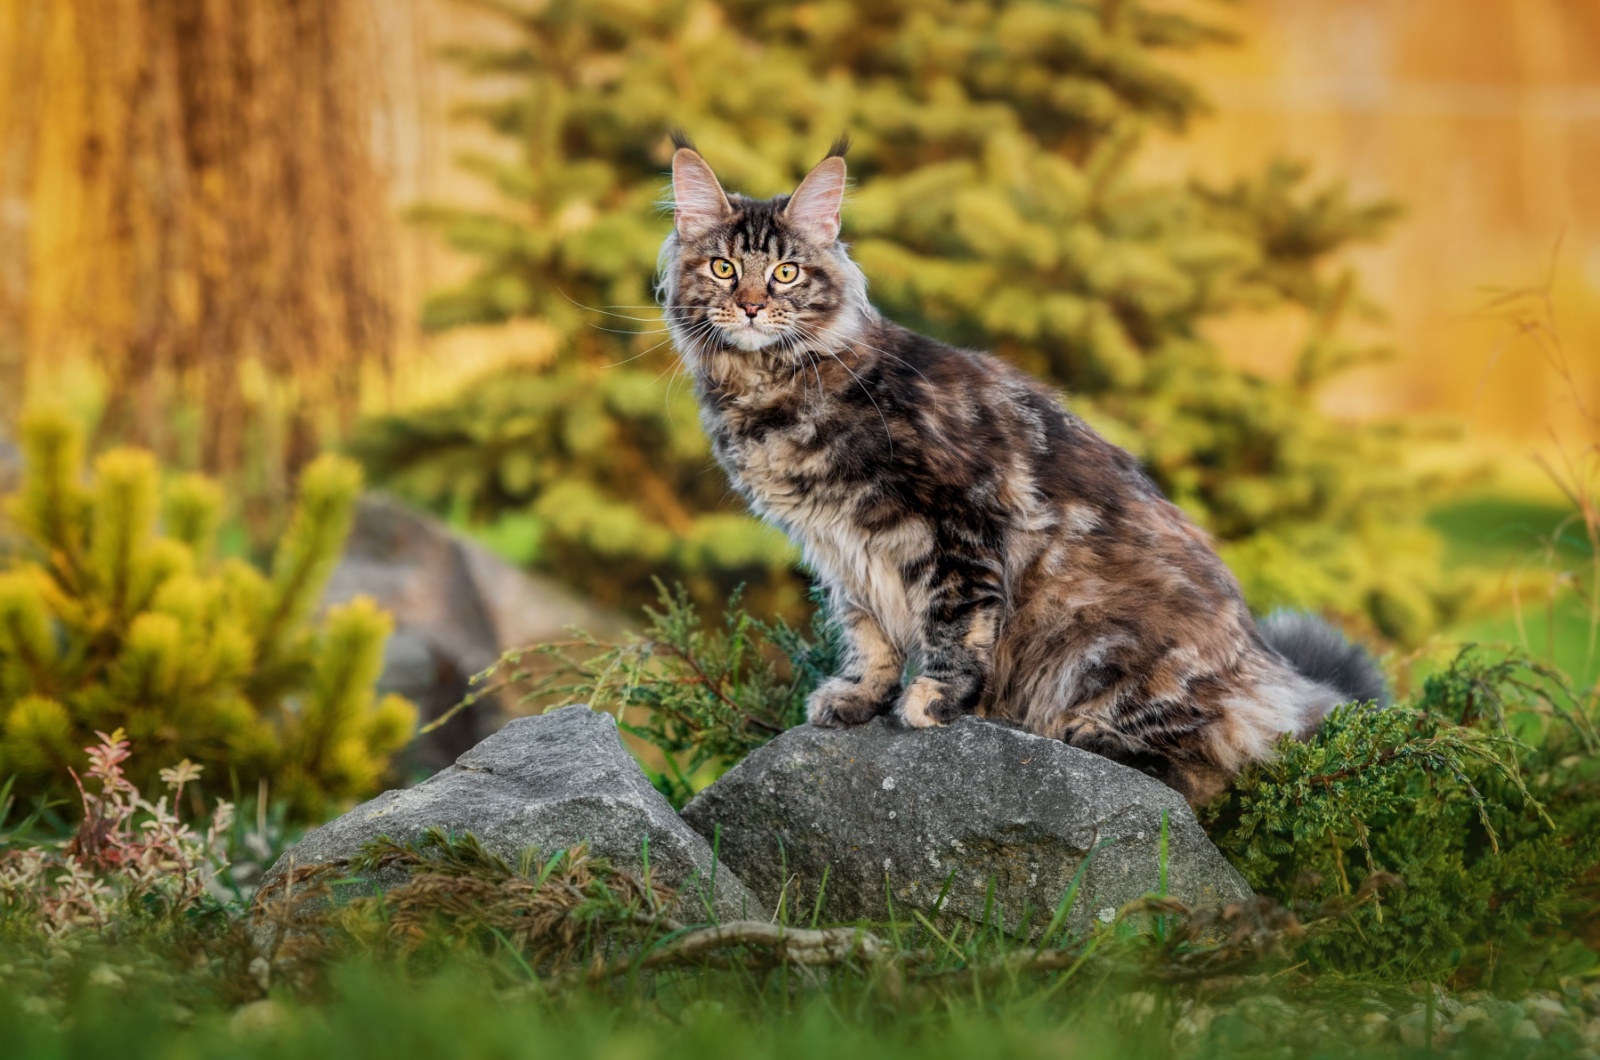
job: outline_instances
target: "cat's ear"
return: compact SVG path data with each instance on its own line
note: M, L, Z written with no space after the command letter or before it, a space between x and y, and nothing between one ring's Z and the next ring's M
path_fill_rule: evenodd
M846 167L843 157L830 154L807 175L792 195L783 212L784 220L790 225L812 234L826 243L831 243L838 238L841 225L840 214L846 183Z
M672 164L673 190L676 226L680 234L690 237L703 232L725 220L732 211L724 191L710 167L696 151L688 147L680 147L674 154Z

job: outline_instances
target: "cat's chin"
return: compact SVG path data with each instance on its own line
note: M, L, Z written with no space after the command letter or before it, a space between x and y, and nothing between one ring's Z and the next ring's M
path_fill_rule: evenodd
M724 330L723 335L728 344L750 352L754 352L775 344L779 339L778 335L761 331L751 327L742 327L735 330Z

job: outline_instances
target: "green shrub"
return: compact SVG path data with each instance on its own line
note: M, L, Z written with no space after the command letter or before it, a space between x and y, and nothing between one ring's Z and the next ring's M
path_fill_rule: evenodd
M697 789L785 730L804 721L806 696L836 668L836 632L817 605L809 629L794 629L781 616L769 622L753 618L737 593L729 602L721 626L707 629L682 585L670 592L658 582L658 608L645 608L646 628L619 643L603 643L581 632L578 640L509 653L481 680L497 687L532 687L524 701L546 703L582 701L594 709L615 712L623 728L660 751L665 766L658 772L645 765L655 784L675 806L683 806ZM524 667L529 655L555 660L555 666Z
M297 506L268 576L239 560L217 561L213 548L223 500L215 485L197 476L179 477L162 490L160 469L150 454L122 448L97 459L91 483L81 484L82 438L66 416L36 411L22 425L26 475L8 510L25 546L0 560L0 776L16 775L18 796L66 794L66 766L84 767L82 748L95 742L95 732L124 729L147 770L187 757L252 792L262 779L301 817L317 817L333 802L368 793L376 786L392 753L407 742L414 727L415 709L397 696L377 700L373 689L392 621L368 599L355 599L313 624L311 615L348 532L361 482L360 470L346 459L326 455L309 465L301 478ZM134 775L141 787L154 781L154 775Z
M1380 971L1395 978L1428 977L1515 991L1600 967L1584 939L1593 940L1594 880L1600 869L1600 742L1559 675L1534 663L1475 647L1464 650L1447 669L1429 677L1411 701L1382 712L1358 705L1341 708L1307 742L1284 741L1275 762L1249 770L1203 817L1216 843L1258 891L1300 905L1349 896L1371 872L1392 873L1404 885L1352 914L1350 922L1312 938L1304 952L1320 967L1346 972Z
M1223 188L1143 180L1136 164L1146 137L1182 133L1206 108L1199 90L1167 67L1166 56L1225 40L1227 34L1165 5L1127 0L1073 3L949 0L868 5L759 3L754 0L651 4L488 4L514 21L520 38L504 46L460 49L460 65L510 86L505 95L463 109L521 153L470 162L501 196L495 209L428 208L421 215L478 264L468 280L430 299L424 318L434 328L538 318L560 339L549 367L494 373L433 408L368 422L355 445L375 479L439 510L487 521L532 513L541 564L595 594L648 601L651 575L682 580L703 604L746 582L752 601L798 611L803 589L780 538L757 530L711 463L650 293L657 251L671 221L659 207L671 150L665 129L681 123L732 187L760 195L788 192L841 129L853 134L850 169L861 190L846 206L845 228L880 306L895 320L959 344L991 350L1071 393L1072 405L1141 458L1164 489L1218 538L1256 607L1313 606L1406 643L1422 640L1453 605L1431 532L1420 524L1429 484L1397 457L1404 431L1337 422L1318 409L1326 382L1384 354L1356 334L1379 317L1339 255L1384 233L1396 209L1309 186L1304 168L1280 163ZM1217 319L1266 311L1302 325L1289 378L1267 379L1236 367L1206 335Z

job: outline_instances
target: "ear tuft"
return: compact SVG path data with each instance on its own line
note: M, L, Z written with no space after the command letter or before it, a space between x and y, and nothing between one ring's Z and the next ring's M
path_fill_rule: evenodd
M731 208L720 184L708 164L694 149L681 145L673 156L672 168L676 226L681 235L689 236L702 232L722 222L731 212Z
M783 215L786 222L830 243L837 239L841 225L840 214L846 183L846 167L842 157L831 154L814 167L793 194L785 207Z

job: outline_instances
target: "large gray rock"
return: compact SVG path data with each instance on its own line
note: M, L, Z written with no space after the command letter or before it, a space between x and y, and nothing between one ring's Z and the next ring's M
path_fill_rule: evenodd
M734 874L721 867L714 874L710 845L684 824L623 747L614 718L579 705L514 720L443 771L413 788L387 792L312 832L281 856L262 881L265 889L291 866L343 865L367 843L383 835L401 841L416 839L432 826L474 834L487 849L514 863L523 849L532 846L547 855L582 842L617 865L636 873L642 871L641 851L647 836L652 877L679 890L678 916L696 921L707 920L706 899L721 920L764 916L762 907ZM399 881L375 876L367 882L378 888Z
M588 605L553 581L529 575L452 531L438 520L383 495L366 495L358 504L354 525L344 553L324 592L324 607L362 595L372 598L394 617L395 630L388 643L378 691L400 693L417 704L425 722L438 717L463 699L472 676L490 667L505 651L568 637L568 627L579 626L603 636L617 628L617 619ZM422 771L440 770L505 723L508 716L501 702L491 697L462 712L407 750L407 764Z
M699 795L683 812L684 819L707 839L717 835L719 856L771 908L787 880L789 906L810 910L827 867L824 910L828 920L887 919L886 886L902 921L915 909L930 914L949 879L940 917L982 920L992 879L996 906L1008 927L1016 931L1030 908L1032 930L1042 929L1091 850L1095 848L1067 923L1081 931L1095 920L1109 921L1123 904L1159 889L1161 817L1167 815L1167 894L1192 905L1221 906L1253 897L1247 883L1206 838L1184 800L1169 788L1138 772L1067 744L970 716L943 728L907 730L883 718L851 730L798 726L761 748Z

